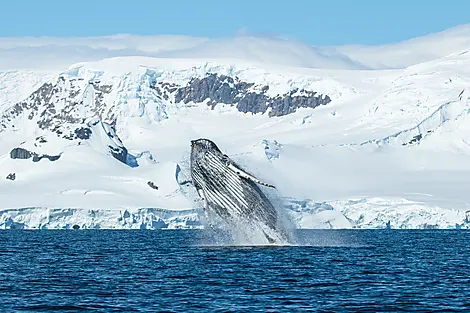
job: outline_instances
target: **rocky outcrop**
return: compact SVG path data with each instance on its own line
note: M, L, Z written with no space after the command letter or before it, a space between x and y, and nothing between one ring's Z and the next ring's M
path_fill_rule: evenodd
M135 167L134 164L128 163L131 156L119 137L116 132L114 125L104 122L98 119L94 119L87 122L85 126L75 129L75 134L85 140L90 139L92 146L97 149L102 150L105 146L109 152L114 158L123 163L132 167ZM93 140L96 135L97 140Z
M155 182L149 181L147 183L149 187L153 189L158 190L158 186L157 186L153 183Z
M36 140L39 144L46 143L47 143L47 140L42 136L40 136L36 138Z
M16 178L16 173L11 173L7 175L6 178L8 180L12 180L13 182Z
M110 145L108 145L109 150L113 157L123 163L127 164L128 157L128 153L127 149L123 146L119 147L114 147Z
M272 97L267 94L270 86L257 86L259 90L253 90L254 83L249 83L227 76L214 74L210 74L203 78L194 78L184 87L177 89L175 96L175 102L190 103L188 102L200 103L205 102L213 108L219 103L235 105L240 112L249 113L264 113L269 111L269 116L283 116L294 112L299 108L315 108L319 106L328 104L331 100L327 95L323 95L310 91L295 89L285 94Z
M91 131L89 128L81 127L82 128L78 128L74 130L76 137L76 138L84 140L86 140L90 138L92 132Z
M59 159L60 158L60 154L55 156L53 156L45 154L40 155L34 152L26 150L27 149L17 147L11 150L10 155L11 159L30 159L32 156L32 161L35 162L39 162L41 159L45 158L49 160L50 161L55 161Z
M106 107L104 96L110 93L112 86L98 83L89 83L82 78L67 79L61 76L54 82L45 83L25 100L14 105L8 110L4 112L0 119L0 129L10 127L15 128L14 119L23 113L30 120L35 122L40 129L49 129L61 136L66 132L62 129L64 124L79 124L83 122L84 115L89 116L100 116L105 115Z
M32 157L35 153L29 151L23 148L19 148L19 147L11 150L10 155L11 159L28 159Z
M50 161L57 161L60 157L60 155L53 156L45 154L41 155L35 155L34 154L32 162L38 162L42 159L45 158L49 160Z
M332 100L326 95L301 89L296 89L274 96L270 93L269 86L243 81L238 78L211 73L203 77L191 79L186 85L180 85L172 82L160 81L155 72L149 71L139 77L135 77L136 81L130 81L125 77L111 85L96 81L88 81L79 77L60 76L57 80L45 83L26 99L13 105L0 114L0 132L7 128L16 129L16 119L23 115L25 120L29 120L43 130L51 130L59 136L71 140L77 139L84 140L90 137L90 132L85 128L79 128L88 117L95 117L113 124L117 122L118 116L124 116L121 105L125 105L129 99L136 99L138 104L137 114L145 115L149 103L157 109L152 111L153 116L157 121L168 117L165 110L167 104L192 102L196 104L206 103L213 108L219 104L228 104L236 107L240 112L249 113L264 113L268 112L269 116L283 116L294 112L299 108L313 108L327 104ZM119 94L118 98L112 101L107 97L113 92Z

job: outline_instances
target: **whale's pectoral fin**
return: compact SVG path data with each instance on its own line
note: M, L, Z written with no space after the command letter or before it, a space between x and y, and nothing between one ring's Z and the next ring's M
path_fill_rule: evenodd
M263 182L254 176L243 169L230 159L228 156L224 155L224 159L223 161L227 166L229 168L233 171L240 177L251 181L264 186L272 188L276 188L275 186L267 183Z
M175 176L176 182L181 186L188 186L192 184L192 182L190 178L185 174L179 165L179 164L176 165Z

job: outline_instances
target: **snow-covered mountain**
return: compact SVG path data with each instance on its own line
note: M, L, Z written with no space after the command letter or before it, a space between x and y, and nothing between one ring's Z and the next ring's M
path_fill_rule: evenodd
M389 44L378 46L372 46L350 45L340 47L336 47L337 52L348 56L352 62L358 62L369 68L381 69L390 68L402 68L424 62L430 61L441 58L454 53L459 53L467 51L470 44L470 24L458 26L436 33L429 34L425 36L415 38L396 43Z
M36 37L0 38L0 71L35 69L62 71L73 63L97 61L106 58L129 56L137 56L163 58L196 59L223 62L231 60L256 62L264 65L275 64L286 66L327 69L393 69L402 68L444 57L450 54L466 51L470 43L470 24L457 26L441 32L400 42L377 46L350 45L344 46L312 46L293 39L279 36L259 36L247 34L239 34L233 37L219 38L194 37L174 35L141 36L126 34L96 37L77 37L73 38L59 37Z
M400 69L368 70L363 60L330 54L316 66L300 62L294 64L248 55L241 60L236 54L225 54L213 47L214 41L181 38L167 48L180 58L136 56L106 58L98 61L77 63L62 70L19 70L0 73L0 228L70 228L76 225L82 228L152 228L201 227L200 204L191 187L181 183L188 180L189 140L205 137L212 139L223 151L252 172L277 187L277 192L266 190L273 201L300 228L395 228L470 227L469 195L466 191L470 181L469 111L470 95L470 45L463 52L460 47L448 55L427 56L427 61ZM221 53L222 59L202 53L202 43ZM277 57L281 59L288 48L296 53L304 51L283 41L284 48ZM149 42L135 48L151 50L154 46ZM382 64L395 68L385 54ZM175 50L190 52L198 58L191 58ZM419 57L413 54L409 64L418 63ZM355 66L338 66L338 59ZM96 41L93 48L112 43ZM116 44L116 50L125 49Z
M277 37L272 38L243 35L227 38L212 39L208 38L162 35L153 36L115 35L114 36L73 38L0 38L0 70L30 69L61 70L73 63L96 61L104 58L130 56L135 56L165 58L173 58L211 60L233 60L248 61L266 64L275 64L313 68L356 69L365 69L364 65L350 59L345 55L331 48L323 47L313 47L295 40Z

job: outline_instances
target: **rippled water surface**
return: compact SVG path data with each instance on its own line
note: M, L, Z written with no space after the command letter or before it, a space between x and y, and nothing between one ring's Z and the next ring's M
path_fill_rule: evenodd
M411 311L470 312L470 231L407 231L392 230L358 231L302 231L297 234L304 246L278 247L244 247L215 245L203 231L81 231L0 231L0 312L78 312L83 311L106 312L291 312L312 310L318 312L381 312Z

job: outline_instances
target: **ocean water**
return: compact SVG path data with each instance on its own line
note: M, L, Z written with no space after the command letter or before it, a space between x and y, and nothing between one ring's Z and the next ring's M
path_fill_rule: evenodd
M217 245L209 233L202 231L108 231L104 230L16 231L0 231L0 312L279 312L399 312L470 312L470 231L456 230L423 230L419 231L387 230L300 231L296 234L301 245L278 247L250 247Z

